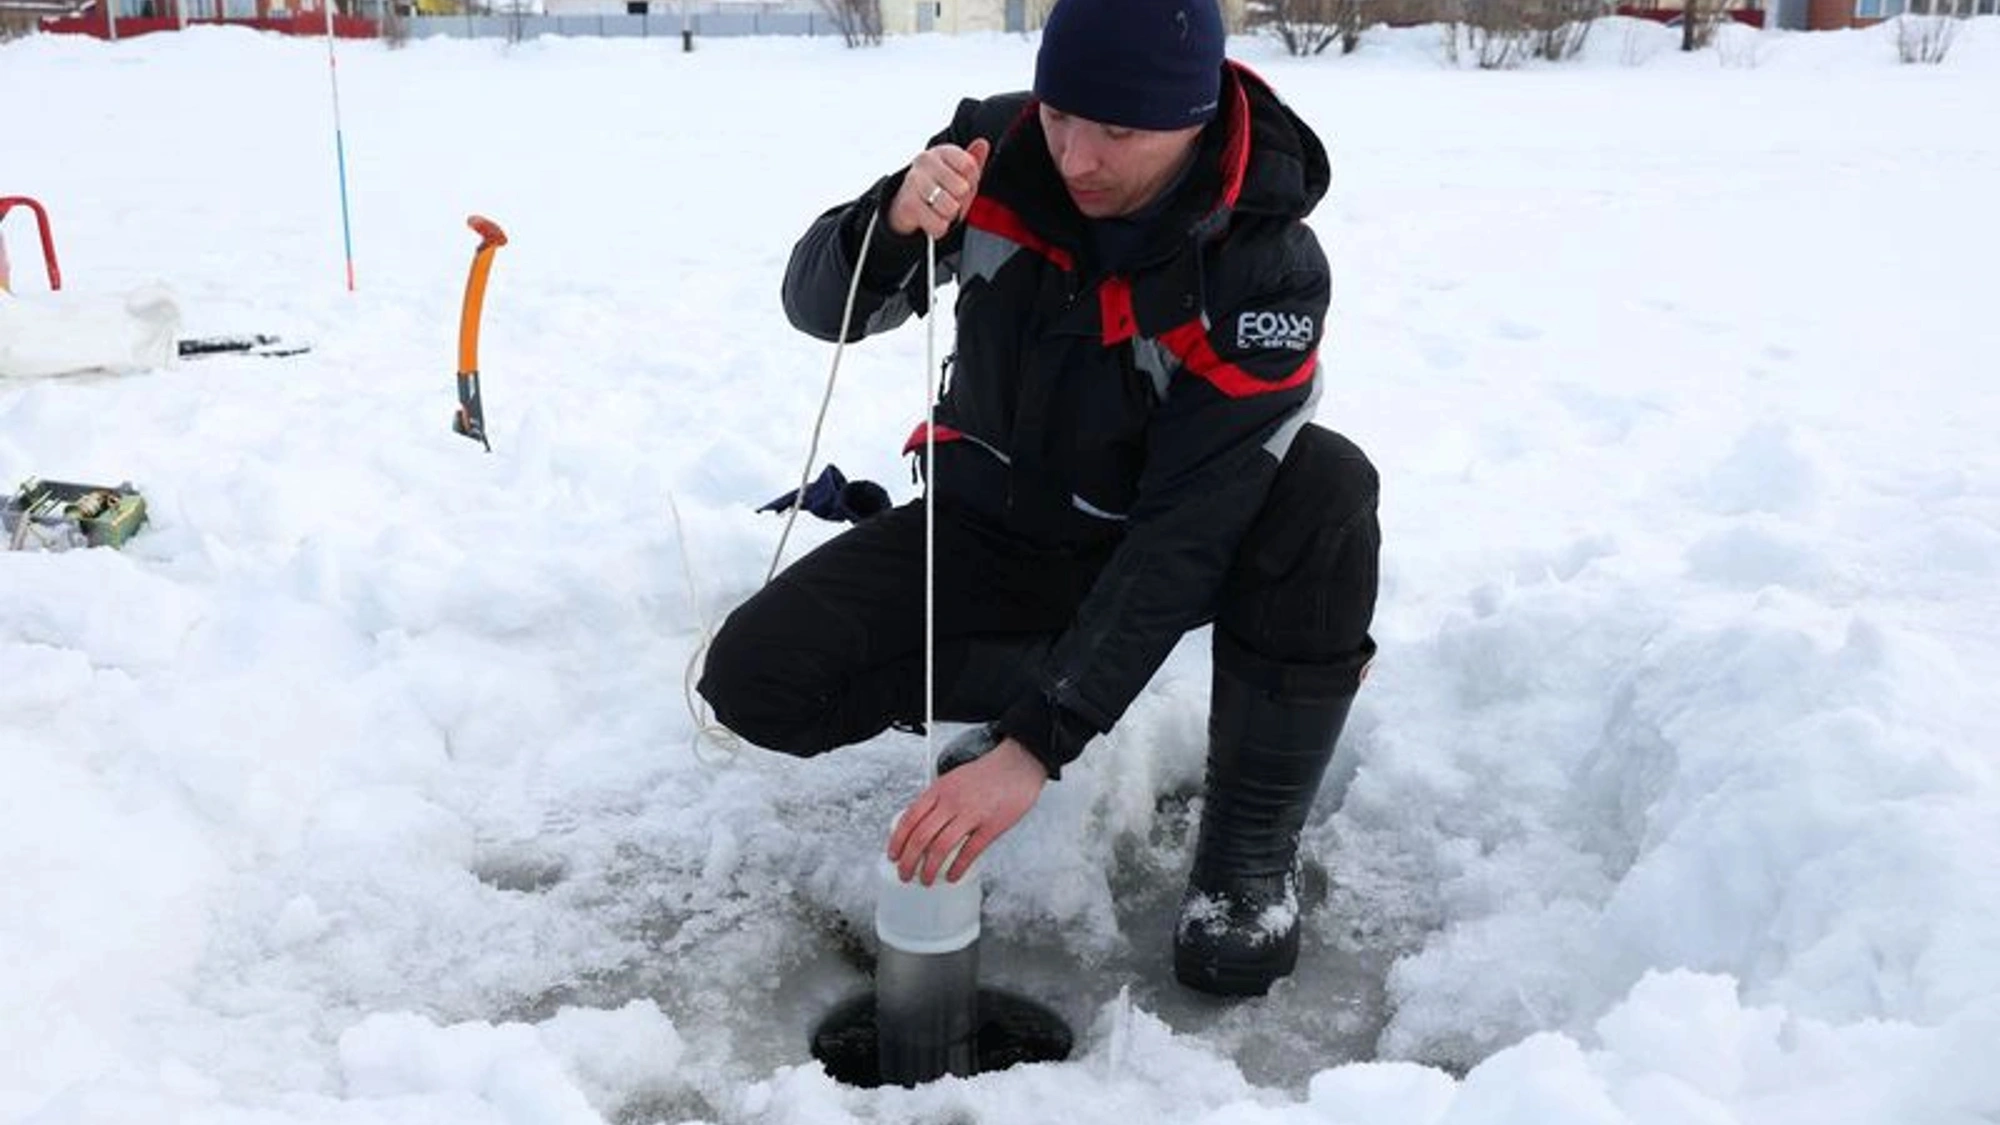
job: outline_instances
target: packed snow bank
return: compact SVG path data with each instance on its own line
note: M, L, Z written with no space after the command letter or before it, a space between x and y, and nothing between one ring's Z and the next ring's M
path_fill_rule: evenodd
M114 296L81 295L64 291L17 297L0 289L0 378L30 378L94 372L123 373L163 367L176 359L180 312L170 292L161 285Z

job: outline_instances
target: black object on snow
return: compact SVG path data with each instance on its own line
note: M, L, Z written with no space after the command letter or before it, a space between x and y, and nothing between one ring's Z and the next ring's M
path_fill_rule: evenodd
M260 334L181 339L177 343L179 357L186 359L216 355L237 354L273 358L302 354L310 350L310 345L289 341L274 335Z

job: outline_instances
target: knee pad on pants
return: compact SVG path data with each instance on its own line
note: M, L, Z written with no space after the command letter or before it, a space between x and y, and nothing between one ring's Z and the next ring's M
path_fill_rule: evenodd
M1350 439L1310 424L1299 433L1238 553L1224 587L1216 624L1240 643L1271 660L1318 664L1352 655L1367 645L1379 580L1378 471Z

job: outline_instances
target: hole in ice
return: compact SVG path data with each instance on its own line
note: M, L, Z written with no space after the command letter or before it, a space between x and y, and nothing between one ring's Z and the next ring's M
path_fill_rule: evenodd
M1069 1026L1051 1010L1027 998L998 989L979 989L973 1052L975 1073L989 1073L1025 1063L1065 1061L1069 1056L1075 1042ZM830 1012L812 1034L811 1052L838 1082L869 1089L882 1085L875 997L873 992L847 999Z

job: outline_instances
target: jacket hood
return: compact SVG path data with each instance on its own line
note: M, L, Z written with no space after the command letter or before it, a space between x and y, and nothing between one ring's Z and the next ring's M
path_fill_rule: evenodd
M1301 219L1313 210L1330 187L1330 163L1325 147L1309 125L1281 100L1263 79L1241 64L1230 60L1226 65L1223 101L1222 204L1238 211Z

